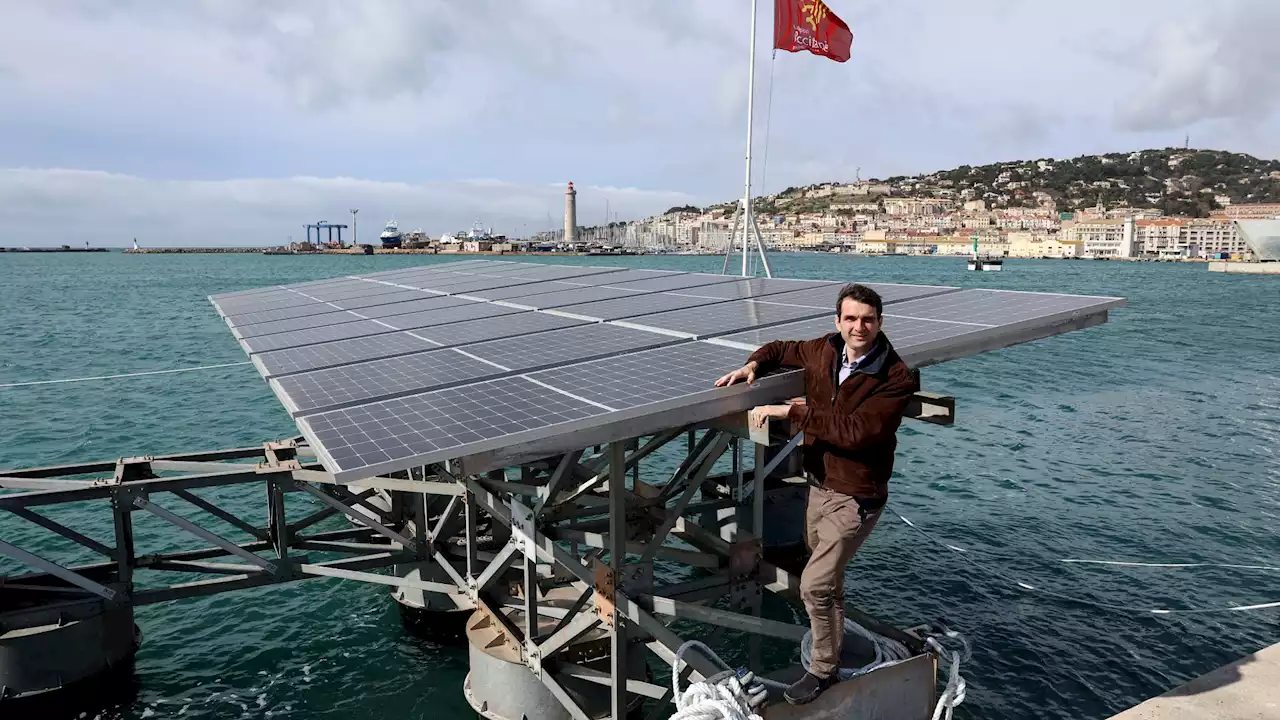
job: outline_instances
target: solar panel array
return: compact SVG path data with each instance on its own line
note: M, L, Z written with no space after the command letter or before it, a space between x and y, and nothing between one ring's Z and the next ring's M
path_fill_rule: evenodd
M209 298L329 470L342 481L546 439L563 431L678 409L685 421L702 413L723 413L725 390L712 387L716 377L741 364L755 347L774 339L806 339L830 332L840 282L736 277L671 271L485 260L465 260L215 295ZM885 301L885 333L908 361L923 364L1060 332L1102 319L1121 299L871 283Z

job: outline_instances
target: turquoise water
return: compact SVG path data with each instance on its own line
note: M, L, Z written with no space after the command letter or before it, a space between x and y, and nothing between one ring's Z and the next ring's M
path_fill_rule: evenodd
M924 370L925 389L957 396L958 423L949 429L908 422L903 428L891 507L1009 578L1095 601L1142 608L1223 607L1280 600L1280 577L1274 572L1099 567L1063 564L1062 558L1279 565L1280 461L1280 282L1278 278L1208 274L1203 265L1009 261L1002 275L966 273L959 259L779 255L774 272L793 277L977 286L1126 296L1130 301L1107 325ZM129 692L116 699L85 699L86 718L470 718L460 691L466 653L407 636L384 589L351 582L322 580L147 607L137 612L144 639ZM974 641L968 700L958 717L1098 718L1280 639L1280 611L1159 616L1101 610L1015 589L897 522L883 521L848 573L849 601L902 627L942 617ZM205 298L212 293L432 262L412 256L266 257L251 255L0 255L0 384L241 361L245 357ZM291 421L249 365L200 372L107 381L0 389L0 469L257 444L296 433ZM719 271L718 258L613 258L608 264ZM0 517L0 537L36 551L48 546L48 536L13 518ZM72 507L59 517L105 540L108 521L89 509ZM180 540L158 525L141 523L138 552L174 547ZM224 490L218 499L231 508L261 505ZM602 264L597 257L558 261Z

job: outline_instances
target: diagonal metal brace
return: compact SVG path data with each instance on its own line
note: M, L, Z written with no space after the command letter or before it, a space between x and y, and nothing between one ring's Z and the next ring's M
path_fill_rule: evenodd
M63 580L95 594L109 601L116 600L120 593L85 577L63 566L24 550L0 539L0 553L29 566L42 570Z
M147 511L186 531L215 545L229 553L237 556L257 566L268 573L275 574L278 570L277 565L259 556L244 549L224 538L195 524L188 520L164 508L154 504L140 496L134 496L133 501L134 507Z

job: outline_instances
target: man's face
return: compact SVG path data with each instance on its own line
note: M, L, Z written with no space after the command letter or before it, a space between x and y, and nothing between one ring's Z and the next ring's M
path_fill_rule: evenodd
M860 355L871 348L880 331L881 319L873 306L859 302L851 298L846 298L841 305L840 312L836 319L836 327L849 349Z

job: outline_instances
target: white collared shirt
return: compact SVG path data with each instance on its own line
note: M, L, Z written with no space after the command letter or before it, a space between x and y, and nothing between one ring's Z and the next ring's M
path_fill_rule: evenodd
M851 361L848 359L849 353L847 349L841 353L842 359L838 380L841 385L854 370L866 359L870 352L864 354Z

